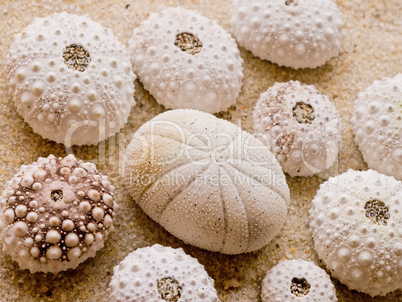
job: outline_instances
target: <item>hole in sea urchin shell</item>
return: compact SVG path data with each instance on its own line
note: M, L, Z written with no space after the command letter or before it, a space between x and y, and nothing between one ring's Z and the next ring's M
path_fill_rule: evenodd
M365 204L364 208L366 211L365 216L369 219L374 223L378 225L387 225L387 221L390 217L389 210L382 201L377 200L373 200L369 201Z
M51 193L51 198L54 202L58 202L62 200L63 198L63 191L61 190L53 190Z
M91 59L89 53L82 46L74 44L69 45L71 46L66 47L65 51L63 53L64 62L68 67L68 68L82 72L85 71L85 70L91 61Z
M311 286L305 278L297 279L299 278L293 278L291 282L291 286L290 287L291 293L298 297L302 297L307 295Z
M201 41L197 37L190 33L181 33L176 35L176 39L174 43L174 45L178 47L183 51L187 53L192 55L196 54L200 52L203 46Z
M293 7L298 5L298 4L297 0L286 0L285 3L285 5L289 6L293 6Z
M294 106L292 110L293 114L293 118L294 116L298 122L298 123L311 124L312 122L315 118L314 112L314 108L310 105L303 102L297 102L295 106Z
M166 301L171 301L176 302L181 296L183 290L178 281L171 277L166 277L161 279L161 280L157 282L158 291L161 296L162 299Z

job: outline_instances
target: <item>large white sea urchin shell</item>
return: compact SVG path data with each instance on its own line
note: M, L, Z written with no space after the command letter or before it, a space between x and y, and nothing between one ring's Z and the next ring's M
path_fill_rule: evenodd
M286 260L281 262L269 270L266 276L262 282L262 302L316 302L321 301L330 302L330 301L334 302L338 301L334 285L333 285L329 276L325 271L312 262L299 259L297 260Z
M20 33L16 35L10 49L6 64L10 91L19 112L34 131L43 137L67 145L88 145L95 144L118 132L127 121L131 109L135 102L133 97L135 76L125 48L113 35L110 29L106 29L86 16L80 16L63 13L44 18L36 19Z
M114 274L109 286L112 302L161 302L172 301L215 302L219 301L214 285L214 280L209 277L203 266L194 258L184 253L181 248L177 249L166 247L157 244L151 247L141 248L131 253L116 266L114 268Z
M126 167L126 184L133 198L152 219L159 223L168 231L185 242L204 249L230 254L235 254L253 251L263 247L278 234L285 220L290 196L284 175L277 160L260 141L231 123L204 112L187 109L179 109L162 113L141 127L135 134L127 150Z
M331 167L337 158L340 139L339 115L327 96L319 93L313 85L306 85L296 81L290 81L285 83L276 83L265 92L261 94L253 113L254 130L266 144L275 155L284 170L292 176L309 176L327 169Z
M361 151L364 159L369 167L387 175L394 176L397 180L402 180L402 74L399 74L392 79L386 78L380 81L376 81L363 92L361 92L355 102L354 111L350 122L354 125L355 140Z
M114 188L109 182L107 177L98 173L94 164L77 161L73 155L62 158L57 158L52 155L46 158L40 158L34 164L21 166L20 171L8 182L0 199L0 241L3 246L3 252L11 256L19 265L23 269L28 269L32 272L46 272L57 273L63 270L73 269L88 258L95 256L96 251L103 247L104 241L113 228L114 213L118 206L114 201Z
M335 4L330 0L255 0L251 2L247 0L233 0L231 24L232 32L240 45L251 51L254 55L282 66L296 68L315 68L322 65L331 58L338 55L339 51L341 38L343 37L341 16Z
M320 186L316 196L313 200L310 212L310 222L316 251L334 277L350 288L366 293L372 296L384 295L401 287L402 283L402 182L397 180L393 177L384 175L372 170L361 172L351 170L336 177L331 178Z
M243 76L242 69L242 61L235 40L223 29L216 23L197 13L178 7L165 9L160 13L151 13L149 18L141 23L140 27L135 29L129 43L129 50L133 60L134 70L139 76L144 86L153 96L157 102L168 108L185 108L196 109L211 113L222 111L235 104L238 95L240 91Z

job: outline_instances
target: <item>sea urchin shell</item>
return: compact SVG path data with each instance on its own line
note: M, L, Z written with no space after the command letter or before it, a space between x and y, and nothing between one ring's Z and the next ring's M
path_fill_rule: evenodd
M265 92L261 94L253 113L254 130L266 144L275 155L284 170L292 176L309 176L327 169L332 166L337 157L340 138L339 116L336 109L325 95L320 94L313 85L306 85L296 81L291 81L284 83L277 83Z
M141 248L131 253L114 268L114 274L110 283L111 302L146 302L150 301L155 302L178 302L182 301L203 302L215 302L219 301L214 285L214 281L210 278L202 265L194 258L184 253L181 248L177 249L166 247L157 244L151 247Z
M43 137L67 145L88 145L95 144L118 132L127 121L131 109L135 102L133 97L135 77L125 47L113 36L112 32L86 17L62 13L35 20L20 33L16 35L8 55L6 64L10 91L19 112L34 131Z
M127 150L126 167L126 185L129 189L132 197L151 218L162 225L165 229L185 242L208 250L231 254L236 254L257 250L265 245L277 235L284 223L287 212L287 205L290 199L288 187L283 173L278 163L272 154L260 141L231 123L204 112L186 109L179 109L162 113L141 127L135 134Z
M337 300L335 288L328 274L322 269L310 261L306 261L299 259L301 260L286 260L278 264L269 270L262 283L262 302L280 302L284 301L289 302L318 302L316 301L336 302Z
M247 0L234 0L233 5L231 22L232 32L240 45L251 51L254 55L282 66L296 68L316 68L338 54L340 46L340 41L343 36L341 16L334 2L330 0L255 0L251 2Z
M355 103L353 115L351 121L354 127L355 137L355 141L358 145L365 161L369 167L387 175L394 176L397 180L402 180L402 74L399 74L391 79L387 78L380 81L376 81L369 87L365 91L360 93Z
M149 18L133 31L133 35L129 42L129 50L132 56L134 69L146 89L153 95L157 102L168 108L186 108L202 110L210 113L214 113L225 110L235 103L240 90L243 76L242 69L242 61L234 39L215 22L211 21L195 12L177 7L164 9L160 14L151 13Z
M23 165L18 173L7 184L3 194L0 198L0 240L3 245L3 252L10 255L19 265L23 269L28 269L32 272L46 272L57 273L62 270L73 269L88 258L94 256L97 250L103 247L104 240L113 229L113 220L117 206L114 200L114 188L109 182L107 177L98 173L94 164L77 161L73 155L62 158L57 158L51 155L47 158L39 158L37 162L27 166Z
M331 178L320 186L310 211L310 222L316 251L334 277L350 288L366 293L372 296L383 295L402 287L402 183L393 177L383 175L373 170L361 172L350 170L336 177Z

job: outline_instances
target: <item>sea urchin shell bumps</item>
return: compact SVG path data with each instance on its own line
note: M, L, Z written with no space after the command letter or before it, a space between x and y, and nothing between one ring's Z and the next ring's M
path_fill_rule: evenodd
M312 262L301 260L286 260L281 262L268 271L268 272L262 283L262 302L280 302L284 301L289 302L315 302L320 301L335 302L337 301L336 292L330 278L327 273Z
M184 253L181 248L177 249L162 246L157 244L151 247L141 248L131 253L114 268L114 274L110 283L111 301L114 302L167 302L186 301L199 302L203 301L208 302L218 302L219 300L214 285L214 281L210 278L202 265L194 258Z
M225 110L235 103L240 90L243 76L242 69L242 61L234 39L215 22L211 21L195 12L178 7L166 9L159 14L151 13L149 18L133 31L133 35L129 42L129 50L132 56L134 69L147 90L153 95L157 102L168 108L186 108L202 110L210 113L214 113Z
M162 113L141 127L135 134L127 150L126 167L126 185L129 189L132 197L151 218L162 225L165 229L185 242L204 249L230 254L235 254L257 250L265 245L277 235L284 223L287 212L287 207L290 197L284 174L275 158L260 141L231 123L204 112L186 109L180 109Z
M261 138L275 155L284 170L292 176L309 176L327 169L332 166L337 157L340 138L339 116L336 109L325 95L320 94L312 85L306 85L296 81L291 81L286 83L277 83L260 96L253 113L254 129L256 134L259 134Z
M310 212L310 224L317 253L324 262L335 278L350 288L366 293L372 296L384 295L401 287L402 283L402 182L372 170L361 172L350 170L348 172L332 178L322 184L316 196L313 200Z
M351 121L354 127L355 141L358 145L365 161L369 167L387 175L393 175L397 180L402 180L402 74L399 74L391 79L387 78L380 81L376 81L369 87L365 91L360 93L355 103L354 112Z
M95 144L118 132L127 121L131 108L135 103L133 96L135 76L125 48L113 35L111 31L92 21L88 17L61 13L44 18L36 19L20 33L16 35L7 58L7 71L10 91L19 112L34 131L43 137L67 145L88 145Z
M232 32L240 45L251 51L254 55L282 66L296 68L314 68L322 65L331 58L338 55L342 35L342 23L340 14L335 3L329 0L254 0L251 4L249 0L234 0L233 5L231 22Z
M3 246L3 252L10 255L19 265L23 269L28 269L32 272L47 272L56 273L60 271L75 268L89 257L94 257L96 251L103 247L104 240L113 229L113 218L117 205L114 201L114 188L109 182L107 177L98 173L94 164L77 161L74 156L70 155L64 158L57 158L51 155L47 158L39 158L37 162L27 166L23 165L18 173L8 182L0 199L0 240Z

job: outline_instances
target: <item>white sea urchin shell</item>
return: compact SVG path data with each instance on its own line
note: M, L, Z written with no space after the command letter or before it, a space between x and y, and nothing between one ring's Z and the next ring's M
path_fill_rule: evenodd
M231 123L204 112L187 109L179 109L162 113L141 127L135 134L127 150L126 167L126 184L133 198L148 215L175 236L187 243L205 249L230 254L235 254L257 250L265 245L277 235L284 223L287 212L287 205L290 199L289 190L283 173L277 160L260 141Z
M23 269L28 269L32 272L46 272L57 273L62 270L73 269L88 258L95 256L96 251L103 247L104 240L113 229L113 221L114 213L118 206L114 201L114 188L109 182L107 177L98 173L94 164L77 161L73 155L62 158L57 158L52 155L46 158L39 158L37 162L30 165L23 165L18 173L8 182L0 199L0 241L3 245L3 252L10 255L19 265Z
M360 93L355 103L353 115L350 122L354 125L355 141L358 145L365 161L369 167L387 175L394 176L397 180L402 180L402 80L402 74L399 74L392 79L386 78L380 81L376 81L369 87L365 91Z
M127 121L131 109L135 102L133 97L135 76L132 71L131 63L124 46L115 38L110 30L84 16L60 13L44 18L36 19L20 33L16 35L7 58L7 71L10 91L19 112L34 131L43 137L67 145L88 145L95 144L118 132Z
M325 95L320 94L313 85L306 85L296 81L291 81L284 83L276 83L265 92L261 94L253 113L254 130L261 138L275 155L284 170L292 176L309 176L327 169L332 166L337 157L340 138L339 116L336 109Z
M282 66L296 68L315 68L323 64L331 58L338 55L342 33L342 23L340 14L335 4L330 0L255 0L251 3L247 0L234 0L233 5L231 22L232 32L240 45L251 51L254 55Z
M300 260L286 260L278 264L269 270L266 276L262 282L262 302L317 302L319 301L334 302L338 301L334 285L332 283L330 278L326 272L312 262L299 259Z
M215 22L211 21L195 12L177 7L164 9L160 14L151 13L149 18L133 31L133 35L129 42L129 50L132 56L135 71L139 76L146 89L153 95L157 102L168 108L186 108L202 110L210 113L214 113L225 110L235 103L240 90L243 76L242 69L242 61L235 40Z
M214 280L209 277L203 266L194 258L184 253L181 248L177 249L166 247L157 244L151 247L141 248L131 253L114 268L114 274L110 283L110 289L112 302L163 302L170 301L215 302L219 301L214 285Z
M361 172L351 170L339 176L331 178L320 186L319 190L312 203L313 205L310 211L310 226L312 230L316 251L331 272L333 276L350 288L366 293L372 296L384 295L401 287L402 283L402 183L394 178L379 173L373 170Z

